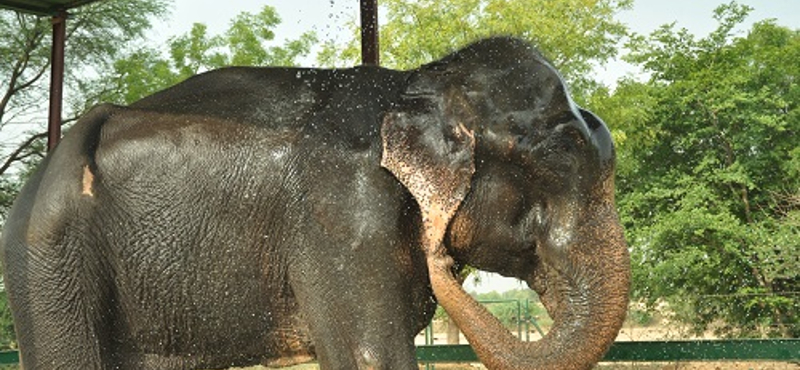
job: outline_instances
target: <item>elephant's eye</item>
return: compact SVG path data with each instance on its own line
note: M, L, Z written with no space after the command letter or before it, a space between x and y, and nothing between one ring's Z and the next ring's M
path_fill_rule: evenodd
M557 125L546 139L536 146L539 157L543 166L542 170L550 174L550 179L563 178L569 178L579 171L587 141L583 133L571 123L565 123Z

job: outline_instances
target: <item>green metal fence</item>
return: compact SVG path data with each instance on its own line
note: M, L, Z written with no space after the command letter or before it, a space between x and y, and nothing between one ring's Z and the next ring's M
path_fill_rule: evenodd
M687 361L761 361L800 362L800 339L739 339L632 341L619 341L614 343L602 361L607 362L664 362ZM478 362L477 356L469 345L433 345L432 326L426 328L426 345L417 346L417 357L420 363L439 363ZM529 313L530 302L517 300L480 301L485 304L502 303L516 304L518 338L529 341L530 325L534 326L539 333L544 336L542 329Z
M744 360L761 361L780 361L793 362L800 361L800 339L739 339L735 340L698 340L676 341L645 341L615 342L603 360L610 362L660 362L683 361L740 361ZM441 363L478 362L477 356L469 345L426 345L417 347L417 359L423 363Z
M5 352L0 352L0 365L6 365L15 364L19 363L19 356L17 351L3 351Z

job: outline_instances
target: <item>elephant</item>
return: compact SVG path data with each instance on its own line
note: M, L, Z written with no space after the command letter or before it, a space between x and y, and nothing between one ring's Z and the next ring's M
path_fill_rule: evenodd
M561 75L530 42L510 37L492 37L475 42L437 61L404 72L373 66L333 69L282 67L228 67L203 73L126 106L98 104L74 124L24 185L10 212L2 234L2 256L6 285L24 369L215 369L256 364L279 367L317 360L321 369L417 369L414 338L431 320L438 301L463 331L482 362L490 369L588 369L601 359L614 340L626 315L631 264L614 202L614 148L609 129L599 117L575 104ZM537 292L555 324L541 341L521 343L462 288L455 274L466 265L520 279Z

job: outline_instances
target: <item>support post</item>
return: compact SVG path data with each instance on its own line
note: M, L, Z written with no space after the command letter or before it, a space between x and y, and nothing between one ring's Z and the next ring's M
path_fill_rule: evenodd
M64 53L66 37L66 26L67 12L61 11L52 18L53 33L52 34L51 71L50 100L48 123L48 151L53 151L61 136L62 109L63 91L64 69Z
M378 24L378 9L377 0L360 0L361 37L362 65L379 65L379 47Z

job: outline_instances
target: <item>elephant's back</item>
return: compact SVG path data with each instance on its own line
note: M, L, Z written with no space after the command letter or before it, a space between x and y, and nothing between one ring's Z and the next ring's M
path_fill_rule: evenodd
M295 129L313 124L360 123L364 119L352 120L365 111L375 116L392 104L405 83L407 73L374 67L361 67L342 69L325 69L270 67L227 67L194 76L174 86L144 98L132 104L131 108L165 113L198 115L218 118L265 127ZM329 115L334 115L335 119L329 120Z
M146 97L130 105L135 109L154 112L211 117L269 127L296 127L313 108L315 100L315 93L303 80L296 78L297 73L287 68L256 68L230 67L209 72L192 77L174 86Z

